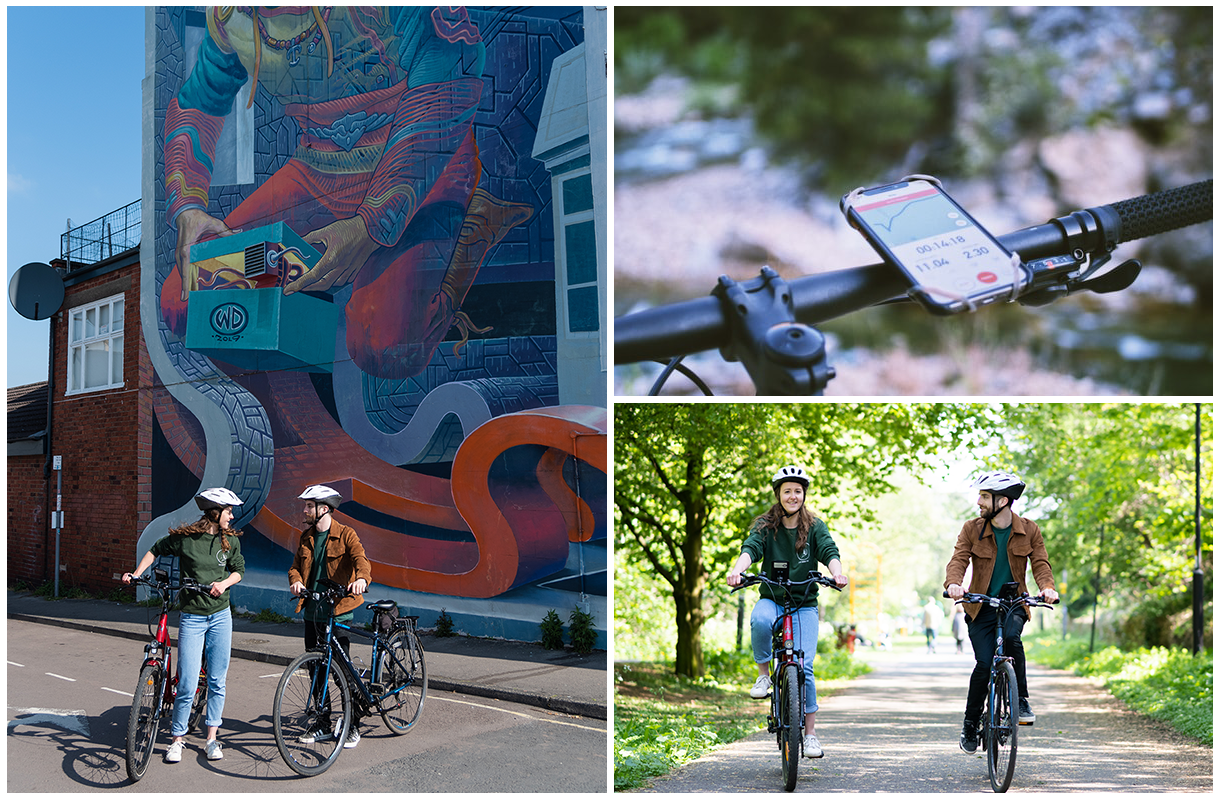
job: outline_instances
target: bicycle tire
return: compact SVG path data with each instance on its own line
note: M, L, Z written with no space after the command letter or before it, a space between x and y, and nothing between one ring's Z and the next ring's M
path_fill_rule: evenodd
M129 778L136 783L145 775L155 744L157 729L161 720L162 700L165 689L163 681L164 672L160 664L154 663L142 666L130 711L127 730L126 749L126 767Z
M995 674L993 690L989 693L987 720L988 733L986 744L989 776L993 790L998 793L1006 792L1011 783L1015 768L1017 753L1018 719L1018 698L1015 671L1011 662L1002 662Z
M202 730L200 724L206 708L207 690L206 673L201 671L196 687L195 694L192 700L191 710L187 722L187 732L188 734L197 730Z
M387 653L382 656L382 682L392 694L378 702L378 709L388 729L396 735L402 735L410 731L418 720L427 694L427 673L424 653L417 634L411 630L405 630L393 635L387 645Z
M336 663L327 664L327 653L311 651L299 656L287 666L279 682L273 706L273 728L277 747L285 763L298 774L309 777L321 774L331 766L341 753L352 722L352 703L347 679ZM315 673L326 671L325 684L315 693Z
M796 786L799 762L802 755L803 713L800 707L800 694L798 681L803 678L796 664L788 664L783 667L781 695L781 753L785 791L792 792Z

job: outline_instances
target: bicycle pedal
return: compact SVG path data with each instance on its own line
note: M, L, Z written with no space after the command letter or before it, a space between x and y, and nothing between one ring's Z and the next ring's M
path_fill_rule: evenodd
M1033 720L1019 720L1019 726L1032 726L1035 724Z

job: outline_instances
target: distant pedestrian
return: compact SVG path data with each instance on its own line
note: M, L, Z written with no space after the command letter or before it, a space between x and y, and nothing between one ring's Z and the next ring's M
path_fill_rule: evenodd
M190 711L196 691L202 662L206 656L207 685L205 754L210 761L224 758L217 737L224 707L226 678L231 656L232 626L229 589L241 580L245 567L236 531L231 528L234 507L243 503L236 494L223 487L202 490L194 499L203 516L193 524L170 530L169 534L155 542L134 571L123 575L122 582L127 583L144 572L160 556L178 556L180 575L211 587L208 593L194 592L180 598L178 683L172 716L171 743L165 755L166 763L181 762Z
M952 630L956 644L956 654L962 654L964 641L968 634L968 629L965 612L959 605L952 621Z
M926 637L927 653L934 655L938 630L944 618L944 611L942 605L935 598L930 596L928 601L923 608L923 625Z

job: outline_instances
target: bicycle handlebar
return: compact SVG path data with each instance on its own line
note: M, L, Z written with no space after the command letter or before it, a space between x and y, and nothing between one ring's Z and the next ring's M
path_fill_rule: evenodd
M998 237L1003 244L1026 261L1074 253L1108 253L1120 242L1132 241L1212 219L1212 179L1079 211ZM719 298L710 296L654 308L617 317L614 323L614 364L663 360L727 346L731 329ZM796 321L812 325L904 295L910 287L905 276L888 264L880 263L799 278L789 283Z
M1020 597L1008 598L996 598L984 594L965 592L962 598L956 600L954 604L971 603L979 603L997 606L1001 604L1018 605L1022 604L1032 607L1052 607L1060 602L1059 598L1049 602L1040 594L1035 596L1024 593ZM951 598L946 589L941 595L946 598Z
M838 586L833 579L814 571L807 579L799 581L778 581L761 574L744 573L740 574L743 582L732 589L731 593L758 583L764 583L783 588L800 588L814 583L841 591L842 587Z

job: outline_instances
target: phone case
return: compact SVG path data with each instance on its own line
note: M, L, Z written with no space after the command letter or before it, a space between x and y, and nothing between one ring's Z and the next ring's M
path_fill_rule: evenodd
M894 183L870 188L861 187L843 197L840 206L848 221L886 261L901 270L912 284L908 294L931 312L944 315L969 310L1003 299L1014 300L1029 281L1029 273L1018 256L1007 249L945 192L939 181L929 176L912 175ZM861 208L873 210L890 204L899 210L889 221L896 227L903 226L900 232L890 229L893 235L902 239L907 258L903 258L890 247L861 213ZM921 219L918 212L907 216L917 201L936 200L923 208L935 210L928 219ZM918 266L935 275L920 274L907 260L912 258ZM887 192L903 193L909 186L916 190L885 199ZM924 252L916 257L910 252L913 247ZM916 186L918 182L926 183L928 187Z

